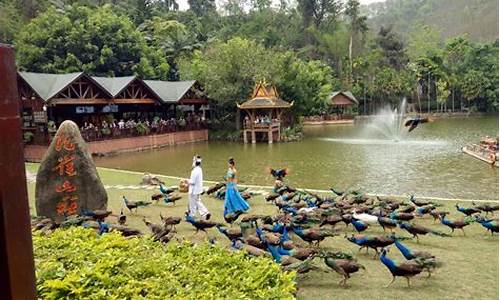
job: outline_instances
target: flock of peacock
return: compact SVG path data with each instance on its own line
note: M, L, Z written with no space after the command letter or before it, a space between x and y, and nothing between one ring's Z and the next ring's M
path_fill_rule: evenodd
M353 189L342 191L332 188L329 196L320 195L304 190L295 189L285 183L286 169L277 170L269 169L275 180L273 191L265 196L266 201L276 206L276 213L269 215L242 214L224 224L211 220L198 219L186 214L184 220L192 225L196 232L204 232L209 238L208 229L216 230L230 241L231 248L236 251L244 251L253 256L269 256L285 270L295 270L299 275L313 270L328 271L333 270L342 276L341 285L347 286L347 281L353 273L365 268L351 254L340 251L330 251L321 247L321 242L329 238L340 235L339 226L352 227L354 231L350 234L344 234L344 238L367 252L371 249L375 256L392 274L391 285L397 277L405 277L409 287L411 278L423 272L430 277L435 268L441 265L442 261L429 252L411 249L405 241L414 238L419 243L419 238L428 234L444 237L451 237L458 228L465 237L464 228L474 223L479 224L492 234L498 233L498 217L493 213L499 209L499 205L482 204L469 207L456 206L457 211L463 214L464 218L452 220L448 218L449 212L441 210L439 204L429 201L425 201L411 196L408 201L401 201L389 198L372 197ZM122 209L119 215L115 215L118 224L107 224L104 219L113 214L109 211L83 211L82 215L68 217L64 222L56 224L49 219L38 219L31 222L35 230L52 230L58 227L78 225L94 228L101 234L114 230L120 231L124 236L139 235L141 231L126 226L126 216ZM181 217L168 216L164 217L160 215L162 224L151 223L143 217L143 221L150 230L154 240L166 243L177 237L175 227L182 221ZM123 203L130 213L161 199L166 203L174 203L182 197L174 189L160 185L160 193L151 196L151 201L130 201L123 195ZM426 215L432 217L435 222L441 222L443 230L449 229L449 233L432 229L419 224L415 221ZM217 183L204 192L220 199L224 198L225 183ZM363 233L371 226L380 226L387 235L372 235ZM399 261L389 258L387 254L390 249L397 249L404 259ZM245 189L241 189L242 196L248 200L254 194ZM325 264L319 265L316 257ZM214 244L215 237L208 239ZM403 234L396 234L396 230Z

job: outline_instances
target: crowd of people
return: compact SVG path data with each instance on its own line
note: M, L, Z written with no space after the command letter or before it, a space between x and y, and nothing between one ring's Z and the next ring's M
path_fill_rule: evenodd
M253 122L256 125L269 125L273 123L279 122L279 120L277 119L271 119L269 116L265 115L263 116L257 116ZM245 121L245 125L248 126L251 124L251 121L249 117L247 115L244 120Z
M166 133L187 130L195 130L207 127L205 118L201 115L189 113L186 118L182 117L178 118L171 118L165 119L156 117L151 120L145 119L134 119L134 118L114 120L110 121L104 120L100 122L84 122L80 129L83 137L87 141L124 137Z

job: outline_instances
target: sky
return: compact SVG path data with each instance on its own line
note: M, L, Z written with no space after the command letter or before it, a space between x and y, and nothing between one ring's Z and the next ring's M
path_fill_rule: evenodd
M187 0L177 0L177 2L179 5L180 10L187 10L189 7ZM386 0L360 0L360 2L362 5L367 4L369 4L377 2L382 2ZM218 4L222 2L224 2L220 0L216 0L217 5Z

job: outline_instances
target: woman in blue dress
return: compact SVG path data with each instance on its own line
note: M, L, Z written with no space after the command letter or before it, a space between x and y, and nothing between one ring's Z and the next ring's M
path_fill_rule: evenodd
M247 211L250 207L247 202L243 199L238 191L237 186L237 171L235 167L235 162L233 158L230 158L228 162L229 166L226 176L227 183L226 184L226 189L224 207L224 218L226 222L231 223L235 221L239 216L241 214Z

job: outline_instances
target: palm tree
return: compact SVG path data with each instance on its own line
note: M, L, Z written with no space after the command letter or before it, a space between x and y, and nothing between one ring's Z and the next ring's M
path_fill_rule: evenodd
M152 21L148 21L140 26L140 29L145 32L148 39L150 41L163 51L166 57L170 68L168 76L168 80L172 81L176 81L180 80L177 63L178 58L182 55L187 53L191 53L192 51L201 47L201 45L182 23L172 20L165 20L155 17Z
M353 40L355 36L361 33L363 36L368 31L368 27L366 23L368 17L359 15L359 8L360 4L358 0L348 0L345 10L345 14L349 17L350 21L350 26L349 24L350 29L349 52L349 68L350 72L349 77L349 82L351 82L352 74L352 54Z

